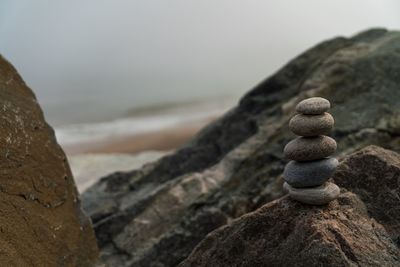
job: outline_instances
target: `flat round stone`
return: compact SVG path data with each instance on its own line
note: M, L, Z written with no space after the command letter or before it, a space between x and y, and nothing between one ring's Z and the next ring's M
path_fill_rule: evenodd
M335 140L330 137L326 136L318 136L316 137L300 137L295 139L291 141L285 146L284 150L284 154L286 158L297 161L308 161L326 158L336 152L337 144Z
M309 115L297 114L290 120L289 125L290 130L297 135L304 136L313 136L324 135L328 134L331 130L334 124L334 119L330 114L326 112L320 115Z
M307 187L320 186L331 177L335 170L338 165L338 160L334 158L326 158L324 159L304 162L290 161L285 167L283 174L284 180L292 186L300 188Z
M296 111L303 114L310 115L316 115L321 114L329 110L330 108L330 102L326 99L319 97L313 97L304 100L298 103L296 107Z
M291 198L305 204L316 205L323 205L327 204L338 197L340 193L340 189L337 185L333 183L328 182L320 186L311 188L295 188L291 186L288 183L284 183L284 188L289 194L290 198Z

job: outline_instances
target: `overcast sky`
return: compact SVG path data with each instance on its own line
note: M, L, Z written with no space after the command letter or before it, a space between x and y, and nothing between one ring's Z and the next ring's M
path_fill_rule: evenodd
M242 94L299 53L325 39L340 35L348 36L371 27L386 27L400 30L400 1L368 0L278 0L274 1L260 0L99 0L0 0L0 51L18 70L37 95L51 120L60 119L71 122L77 119L69 110L85 113L77 117L89 119L96 114L121 112L132 107L167 101L176 101L213 95Z

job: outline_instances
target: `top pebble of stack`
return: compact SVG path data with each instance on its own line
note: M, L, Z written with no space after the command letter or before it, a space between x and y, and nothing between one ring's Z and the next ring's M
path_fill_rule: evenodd
M330 109L330 102L326 99L319 97L314 97L303 100L296 106L296 111L299 113L306 115L317 115L322 114Z

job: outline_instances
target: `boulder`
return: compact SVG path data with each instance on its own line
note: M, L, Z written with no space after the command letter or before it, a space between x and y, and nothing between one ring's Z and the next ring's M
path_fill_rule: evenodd
M399 196L400 188L399 180L400 176L400 157L398 153L374 146L369 146L346 158L342 161L334 177L336 184L341 187L353 192L365 203L369 216L374 219L383 226L394 243L400 246L400 200ZM400 266L400 262L396 265Z
M94 266L98 259L98 250L90 219L82 212L80 201L70 169L64 153L56 141L52 128L45 122L42 111L34 95L11 65L0 55L0 209L0 243L1 247L0 266Z
M255 211L238 218L231 223L211 233L200 243L186 260L179 265L180 267L195 266L323 266L331 267L354 266L400 266L399 236L400 232L400 204L398 179L400 174L400 154L377 147L371 146L347 157L340 164L334 179L341 186L343 191L339 198L328 205L323 207L305 205L291 200L286 196L267 204Z
M400 32L374 29L349 38L338 37L324 42L310 49L291 61L275 74L261 83L243 97L235 108L203 129L189 142L175 152L139 169L126 172L118 172L103 178L83 194L82 200L84 208L92 218L99 243L101 256L110 266L175 266L185 259L196 245L211 231L246 213L256 210L264 204L283 195L281 174L286 163L283 159L283 146L295 137L289 130L288 122L295 112L296 104L308 97L318 96L328 99L332 105L330 112L335 118L335 126L331 135L339 143L336 157L341 157L368 144L374 144L400 151L400 86Z

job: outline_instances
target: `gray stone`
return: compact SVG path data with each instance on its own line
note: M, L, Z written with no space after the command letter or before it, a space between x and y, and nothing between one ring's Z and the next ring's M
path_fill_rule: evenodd
M311 188L297 188L290 186L286 181L283 186L289 193L290 198L291 198L305 204L316 205L323 205L327 204L338 197L340 193L340 189L336 184L328 182L320 186Z
M335 153L337 146L336 141L330 137L326 136L318 136L316 137L300 137L293 140L286 145L284 149L284 154L286 158L297 161L310 161L325 158Z
M310 115L298 114L291 119L289 123L289 127L291 131L297 135L304 136L313 136L324 135L328 134L331 130L334 124L334 119L330 114L326 112L320 115Z
M338 160L334 158L325 158L325 159L313 161L304 162L290 161L285 167L283 175L285 181L289 183L292 187L309 187L318 186L322 184L330 178L338 165Z
M304 100L297 104L296 109L296 111L302 114L311 115L317 115L322 114L330 109L330 102L326 99L319 97L313 97Z

